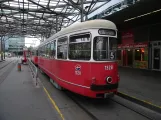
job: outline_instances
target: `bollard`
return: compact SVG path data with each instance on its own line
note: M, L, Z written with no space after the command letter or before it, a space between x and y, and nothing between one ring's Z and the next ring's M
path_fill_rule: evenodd
M18 71L21 71L21 63L18 63L17 67Z

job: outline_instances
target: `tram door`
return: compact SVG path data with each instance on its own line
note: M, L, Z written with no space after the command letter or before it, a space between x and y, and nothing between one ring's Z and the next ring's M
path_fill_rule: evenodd
M160 70L161 68L161 48L159 47L154 47L152 52L153 54L152 60L153 62L153 69Z

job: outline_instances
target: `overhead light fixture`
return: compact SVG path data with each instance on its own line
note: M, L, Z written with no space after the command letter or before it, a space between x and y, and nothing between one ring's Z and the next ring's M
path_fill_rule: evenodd
M147 13L143 14L135 17L124 20L124 22L125 22L138 18L152 14L157 12L161 11L161 9L160 9Z

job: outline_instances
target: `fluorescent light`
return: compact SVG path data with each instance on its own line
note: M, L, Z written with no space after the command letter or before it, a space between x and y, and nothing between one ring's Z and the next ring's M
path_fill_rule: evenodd
M147 13L143 14L135 17L124 20L124 22L125 22L138 18L149 15L153 13L155 13L161 11L161 9L160 9Z

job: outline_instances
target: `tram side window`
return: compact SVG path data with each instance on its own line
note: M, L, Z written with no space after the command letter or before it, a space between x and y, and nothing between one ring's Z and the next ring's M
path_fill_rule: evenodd
M67 59L67 37L62 38L58 39L57 46L57 58L60 59Z
M36 55L40 56L40 48L38 48L38 54Z
M38 50L38 56L41 56L41 52L42 54L41 50L41 46Z
M47 47L47 43L45 46L45 57L47 57L47 50L48 52Z
M40 49L41 54L39 55L42 56L43 56L43 45Z
M46 46L46 57L49 57L50 51L50 44L49 42Z
M91 56L91 45L90 34L82 34L84 35L79 35L70 37L69 50L69 59L78 60L90 60Z
M34 56L38 55L36 53L36 49L34 52Z
M36 56L38 56L38 50L36 50Z
M144 49L135 49L135 60L142 61L144 61Z
M56 53L56 41L52 41L54 42L51 42L50 55L51 58L54 58Z
M45 57L45 46L42 47L42 52L41 56L44 57Z
M32 55L34 56L34 51L32 51Z
M41 48L42 47L38 48L38 56L41 56L42 51L41 53Z

